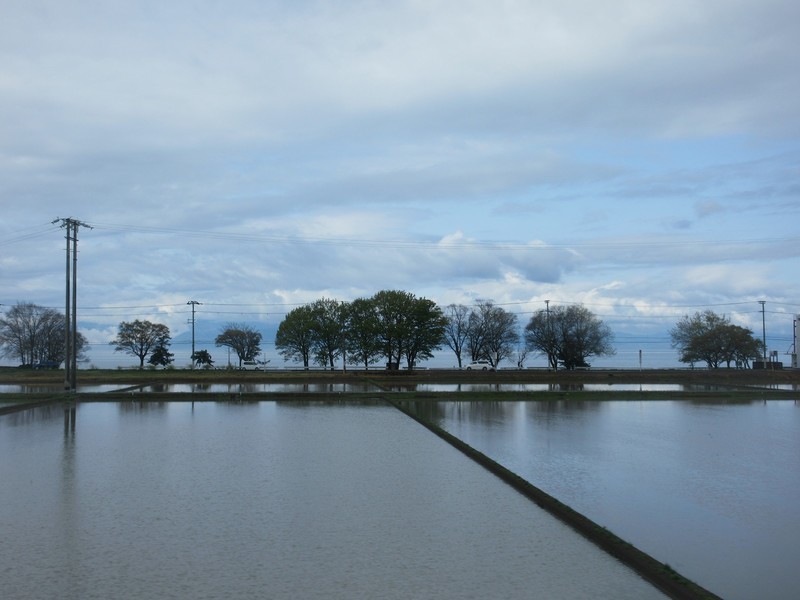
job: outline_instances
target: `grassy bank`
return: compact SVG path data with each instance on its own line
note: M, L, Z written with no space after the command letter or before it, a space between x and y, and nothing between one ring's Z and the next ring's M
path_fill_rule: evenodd
M761 399L785 399L800 400L800 370L764 371L724 369L712 370L592 370L588 371L506 370L483 372L451 370L430 370L389 372L380 370L368 371L277 370L259 371L203 370L81 370L78 374L78 387L103 385L118 389L107 392L82 392L73 394L63 391L63 371L37 371L28 369L0 368L0 385L30 387L31 391L11 391L0 394L0 403L17 404L74 398L83 402L126 400L163 402L170 401L224 401L264 398L265 393L253 391L219 392L202 391L203 387L215 384L242 386L262 384L367 384L372 391L358 392L317 391L268 393L271 399L320 400L331 398L356 400L384 393L400 395L409 400L450 401L500 401L521 399L543 401L578 400L653 400L676 399L707 402L748 402ZM199 390L193 392L139 391L146 386L156 389L172 384L196 384ZM416 388L426 384L479 386L477 390L423 391ZM518 386L527 384L547 387L536 391L502 390L501 386ZM683 390L663 391L646 390L646 385L683 385ZM630 388L640 384L641 389Z
M774 371L758 370L716 369L589 370L583 371L551 371L543 369L505 370L487 372L447 369L437 369L410 371L356 370L341 371L269 369L265 371L209 370L173 369L157 370L117 369L99 370L78 370L77 378L80 385L116 384L127 385L150 385L176 383L312 383L362 382L366 379L382 385L425 383L541 383L568 386L584 384L672 384L700 386L765 387L780 385L800 385L800 369L787 369ZM0 368L0 384L56 385L64 382L63 370L38 370L11 368Z

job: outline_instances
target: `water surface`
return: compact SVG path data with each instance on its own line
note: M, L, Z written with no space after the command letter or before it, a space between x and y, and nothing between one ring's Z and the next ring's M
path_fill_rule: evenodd
M684 401L561 401L420 403L421 409L444 428L544 490L719 595L732 599L783 599L799 596L800 571L797 567L800 543L800 406L794 401L715 403Z
M657 590L406 416L383 405L299 402L163 403L126 402L78 404L74 428L65 425L63 408L57 406L0 416L0 588L6 598L46 599L127 598L325 599L494 598L663 598Z

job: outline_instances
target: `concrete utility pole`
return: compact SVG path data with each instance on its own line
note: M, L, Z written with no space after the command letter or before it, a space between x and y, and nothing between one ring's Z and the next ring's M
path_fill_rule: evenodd
M73 392L76 388L77 354L77 252L78 230L80 225L92 229L90 225L71 218L56 218L52 223L61 222L61 227L66 229L66 282L65 305L65 377L64 390ZM72 266L69 264L72 257Z
M194 369L195 363L195 309L197 305L203 304L197 301L191 300L186 303L191 306L192 310L192 316L191 320L192 330L191 364L191 368Z
M765 300L760 300L762 301L757 301L761 304L762 320L762 338L763 354L764 368L767 368L767 349L765 327Z
M550 313L549 308L550 300L546 298L545 302L546 306L546 334L547 338L546 342L549 348L552 348L551 330L550 319ZM547 354L548 366L548 370L554 367L551 363L551 352L548 348ZM557 369L557 365L555 368Z

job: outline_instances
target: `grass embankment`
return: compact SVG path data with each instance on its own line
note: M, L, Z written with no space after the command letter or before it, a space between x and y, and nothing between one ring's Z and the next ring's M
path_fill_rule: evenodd
M193 392L153 391L135 394L138 401L217 401L248 397L264 398L264 392L241 391L236 394L200 391L204 385L221 384L239 385L260 384L369 384L382 392L391 389L407 398L421 400L496 401L525 399L547 401L568 399L597 401L611 399L652 400L667 399L745 401L762 398L800 399L800 370L761 371L728 369L706 370L622 370L552 371L535 369L486 372L447 369L391 372L378 370L366 371L279 370L253 371L168 369L164 370L118 370L80 370L77 377L79 386L105 385L118 387L122 391L71 394L82 401L130 399L132 392L146 386L156 389L173 384L196 384L199 389ZM63 392L63 371L37 371L26 369L0 368L0 384L51 387L54 391L0 394L0 402L11 403L62 399L71 395ZM318 392L270 393L269 398L309 400L334 396L340 399L375 396L375 392ZM422 384L468 385L481 384L479 391L419 391L415 387ZM501 387L523 384L548 385L547 389L534 391L504 391ZM644 385L680 384L687 389L671 391L647 391ZM629 389L635 384L643 385L643 390ZM597 390L596 385L608 385L608 389ZM486 384L497 385L498 389L485 388ZM586 385L594 386L594 390L583 390ZM794 389L775 389L778 385Z
M764 370L740 369L679 369L617 370L553 371L545 369L502 369L496 372L490 372L447 369L425 369L412 371L358 370L341 371L311 370L284 370L271 368L263 371L166 369L87 369L78 371L77 378L80 385L112 384L117 383L140 385L179 383L288 383L321 383L372 380L389 384L438 383L545 383L567 385L594 384L660 384L748 386L800 385L800 369ZM33 370L6 367L0 369L0 384L56 385L64 382L64 370Z

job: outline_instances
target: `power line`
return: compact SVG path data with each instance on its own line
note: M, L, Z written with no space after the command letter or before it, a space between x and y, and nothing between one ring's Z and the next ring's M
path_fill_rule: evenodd
M37 225L32 227L19 230L10 234L12 237L0 240L0 247L34 239L50 235L54 231L62 227L59 226L54 226L55 221L50 223Z
M285 236L266 234L258 234L151 227L132 225L95 223L98 229L110 231L217 239L242 241L335 246L404 248L425 246L430 249L458 249L476 247L485 248L539 250L579 248L630 248L676 246L704 246L727 245L743 246L755 244L775 244L800 241L800 237L735 239L711 240L688 240L606 241L550 243L489 240L404 240L337 238L327 238L297 235Z
M539 250L581 248L635 248L677 246L707 246L726 245L743 246L755 244L775 244L800 242L800 237L796 236L762 238L705 240L688 239L624 241L620 240L598 241L573 241L548 243L493 240L469 240L465 239L451 240L395 240L360 238L332 238L296 235L280 235L201 230L193 230L125 224L94 223L93 228L100 231L178 236L198 238L275 243L363 247L405 248L422 246L435 249L485 248ZM54 222L12 232L10 238L0 239L0 246L16 243L49 234L54 228Z

